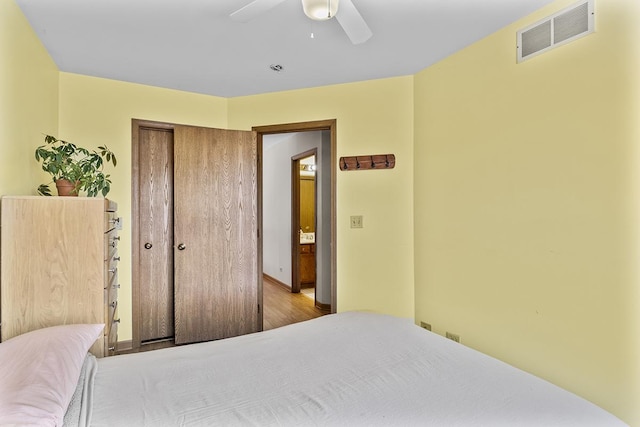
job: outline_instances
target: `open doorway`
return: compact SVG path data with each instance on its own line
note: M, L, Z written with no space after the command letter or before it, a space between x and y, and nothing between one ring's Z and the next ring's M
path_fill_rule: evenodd
M276 281L292 295L299 296L300 283L294 270L300 270L300 264L295 260L301 249L301 237L314 242L315 274L312 305L326 313L336 312L335 258L335 173L337 166L335 160L335 120L318 122L260 127L254 128L258 135L260 190L261 236L265 290L269 282ZM302 225L294 207L292 191L296 179L292 163L308 157L305 152L314 155L316 174L313 184L316 189L315 224ZM264 304L265 322L270 311L269 302L265 291ZM273 157L280 159L274 164ZM300 234L301 227L305 236Z

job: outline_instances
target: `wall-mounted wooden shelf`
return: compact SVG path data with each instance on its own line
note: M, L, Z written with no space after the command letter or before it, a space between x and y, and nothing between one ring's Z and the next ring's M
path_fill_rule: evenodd
M395 167L395 154L377 154L375 155L365 155L341 157L339 160L339 166L342 171L355 171L360 170L383 169L391 169Z

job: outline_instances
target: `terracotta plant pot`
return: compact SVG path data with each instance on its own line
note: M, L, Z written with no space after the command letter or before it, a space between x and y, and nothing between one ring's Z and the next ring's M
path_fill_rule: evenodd
M77 197L78 195L77 191L75 191L76 184L68 180L64 179L59 179L55 181L58 194L58 196L73 196Z

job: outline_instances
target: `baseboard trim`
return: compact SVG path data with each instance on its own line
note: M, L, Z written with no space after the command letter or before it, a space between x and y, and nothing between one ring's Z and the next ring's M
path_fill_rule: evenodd
M331 310L331 306L330 304L326 304L320 303L316 301L315 306L317 308L322 311L330 312Z
M115 353L117 354L121 352L129 352L133 350L132 340L128 340L124 341L118 341L116 347L116 349Z
M265 273L263 273L263 277L273 283L281 287L289 292L291 292L291 287L275 278ZM316 301L315 303L315 307L320 310L326 312L330 312L331 310L331 304L326 304L320 303Z
M263 273L263 277L272 282L287 290L289 292L291 292L291 287L288 285L269 275L265 273Z

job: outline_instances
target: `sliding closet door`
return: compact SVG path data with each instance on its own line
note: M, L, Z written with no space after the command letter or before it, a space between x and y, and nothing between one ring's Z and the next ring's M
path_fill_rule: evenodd
M179 344L224 338L254 332L260 329L258 266L258 241L257 142L255 133L185 126L176 126L174 130L174 194L175 342Z
M138 202L139 206L138 225L139 242L136 246L139 261L136 300L139 342L144 343L173 338L174 334L173 239L173 129L146 128L141 126L138 132L139 168L138 166L139 183Z

